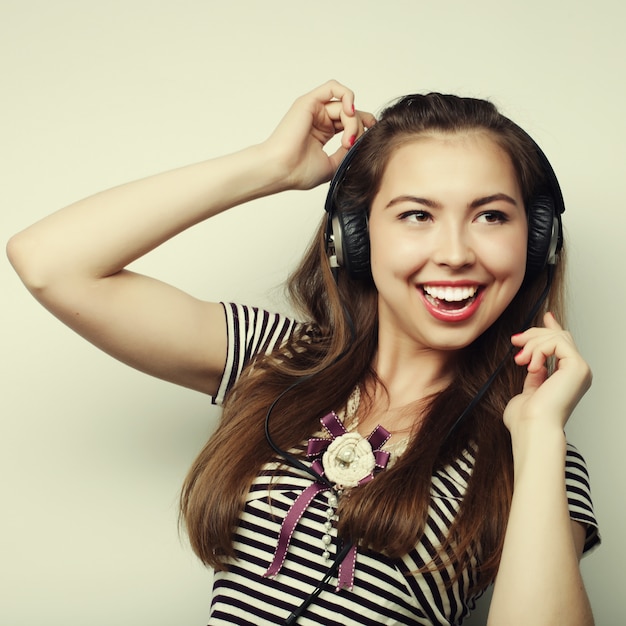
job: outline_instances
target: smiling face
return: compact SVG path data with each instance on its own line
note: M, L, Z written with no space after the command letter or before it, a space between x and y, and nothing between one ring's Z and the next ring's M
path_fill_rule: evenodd
M379 341L394 338L420 349L457 350L470 344L496 320L515 296L524 278L527 240L527 220L517 176L509 156L486 132L471 132L460 134L442 134L419 137L400 146L389 160L378 191L372 204L369 222L372 274L378 291Z

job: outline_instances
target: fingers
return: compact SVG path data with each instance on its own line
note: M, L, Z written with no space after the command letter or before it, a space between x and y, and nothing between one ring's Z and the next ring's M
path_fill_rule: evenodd
M341 120L342 128L337 130L343 130L341 141L341 145L347 150L351 148L355 142L365 131L376 123L375 117L370 113L357 110L354 115L345 117L342 115Z
M324 105L326 114L332 123L336 133L342 132L341 145L344 150L348 150L365 130L376 123L375 117L369 112L357 110L355 106L355 96L353 91L335 80L331 80L314 90L308 95Z
M350 117L355 114L355 96L354 92L344 85L335 80L331 80L311 91L310 95L323 102L339 101L346 116Z
M511 341L514 346L523 346L529 336L536 334L536 330L541 332L541 328L531 328L524 332L512 336ZM552 313L549 312L544 314L543 321L546 329L557 331L561 331L563 330Z
M375 125L377 121L375 116L368 112L359 110L357 112L361 119L363 126L368 129Z
M367 112L357 111L351 116L346 116L342 108L339 118L334 122L335 132L341 132L341 139L339 148L333 153L328 155L333 171L336 171L344 157L357 140L367 129L376 123L374 116ZM340 105L336 102L335 110ZM334 108L328 105L329 109Z
M278 165L286 172L282 182L287 188L298 189L308 189L329 180L350 148L365 131L377 121L372 114L357 110L354 105L354 92L336 81L330 81L306 94L297 98L265 144L268 151L277 161ZM328 143L334 136L339 136L340 145L334 154L329 154L326 149Z
M551 313L547 313L544 317L545 328L532 328L520 334L513 336L511 340L513 344L521 348L514 358L515 362L521 366L526 365L528 373L537 373L543 370L549 358L554 357L557 371L568 372L568 376L577 380L580 385L588 387L591 383L591 370L579 352L570 333L564 330Z
M346 113L343 102L334 100L325 104L325 112L332 124L335 133L342 133L341 138L341 146L347 151L354 144L356 140L364 131L364 125L360 115L357 111Z
M514 358L517 365L526 366L527 372L523 392L518 398L525 398L522 413L544 419L549 416L558 420L560 424L565 424L578 402L590 387L592 380L592 375L590 367L579 353L570 333L564 330L551 313L544 316L544 327L535 327L512 337L512 344L521 348ZM555 368L549 368L548 363L553 358ZM521 411L522 404L515 405ZM552 369L552 374L548 375L548 369ZM509 416L514 414L509 410Z
M548 371L546 367L542 367L536 371L529 372L525 379L523 388L523 392L527 393L535 391L547 380L548 376Z
M522 348L513 358L518 365L527 365L528 372L538 372L544 367L548 358L553 356L559 359L578 354L571 335L562 328L551 313L546 313L543 320L545 328L532 328L511 338L512 344Z

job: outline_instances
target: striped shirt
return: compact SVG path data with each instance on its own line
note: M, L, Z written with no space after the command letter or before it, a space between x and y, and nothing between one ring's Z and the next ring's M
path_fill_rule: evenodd
M264 576L275 552L282 521L296 499L312 482L312 478L301 470L273 464L265 468L254 482L247 496L234 539L236 559L228 563L228 571L215 573L210 626L236 625L259 626L283 624L288 617L314 590L326 574L333 557L342 546L335 529L331 529L330 561L323 557L324 524L327 520L328 493L319 493L304 511L293 533L285 561L279 573L273 577ZM470 566L451 586L452 567L418 574L414 573L430 563L458 511L470 477L474 459L468 450L463 456L434 474L431 487L431 500L424 534L417 546L401 559L391 559L379 553L358 549L353 588L336 591L336 579L331 580L297 621L300 626L328 626L401 624L430 626L461 624L474 607L478 596L470 594L475 574ZM213 401L220 405L244 367L255 354L268 353L288 337L295 327L294 320L254 308L226 303L225 308L228 333L228 357L221 384ZM566 467L567 491L571 518L588 525L585 552L600 542L591 501L588 476L583 457L568 443Z

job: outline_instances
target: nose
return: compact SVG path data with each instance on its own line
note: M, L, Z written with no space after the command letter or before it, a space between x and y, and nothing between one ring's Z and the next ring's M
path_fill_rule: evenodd
M455 270L472 265L476 259L470 236L463 224L450 224L442 225L438 230L437 237L434 243L433 259L438 265L445 266Z

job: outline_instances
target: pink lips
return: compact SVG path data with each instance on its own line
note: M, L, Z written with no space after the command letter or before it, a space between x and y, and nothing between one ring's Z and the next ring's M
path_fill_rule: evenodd
M426 309L435 319L445 322L462 322L472 317L480 306L484 294L484 290L480 289L472 301L465 307L458 309L446 309L435 306L426 296L424 291L420 287L419 293Z

